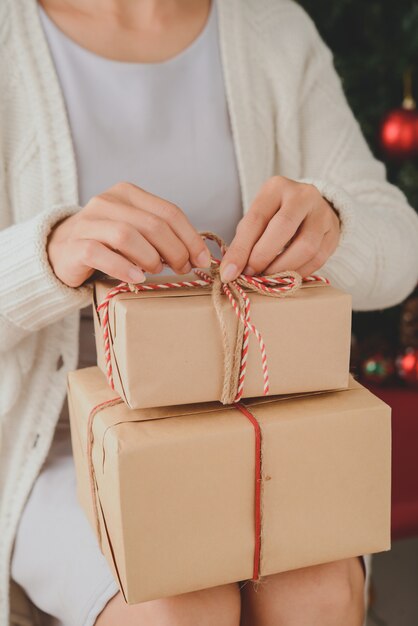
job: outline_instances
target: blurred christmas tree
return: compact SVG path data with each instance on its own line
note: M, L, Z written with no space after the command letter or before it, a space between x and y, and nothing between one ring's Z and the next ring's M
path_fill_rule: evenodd
M400 107L403 97L403 74L409 67L414 75L418 87L418 0L337 0L333 2L326 0L298 0L311 16L322 36L333 52L336 68L342 79L346 95L373 153L386 164L389 180L401 188L414 208L418 211L418 157L403 159L392 159L382 149L380 138L381 121L389 111ZM380 351L394 354L399 351L399 326L400 306L385 311L354 315L354 332L366 352Z
M326 0L300 0L300 4L309 12L324 39L333 51L336 68L342 78L345 91L351 106L375 155L386 163L389 178L404 191L412 205L418 210L418 159L401 161L393 161L387 158L380 148L379 130L382 119L389 110L399 107L403 97L402 75L408 67L418 69L418 0L370 0L366 2L359 0L337 0L333 2Z

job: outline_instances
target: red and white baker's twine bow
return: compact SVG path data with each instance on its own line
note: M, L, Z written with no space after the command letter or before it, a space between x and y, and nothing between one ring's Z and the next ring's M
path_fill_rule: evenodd
M243 394L248 354L250 333L254 335L257 340L261 356L263 376L263 395L267 395L269 391L269 376L266 349L262 335L252 322L250 313L251 309L250 300L245 288L268 296L279 297L287 296L287 292L294 292L303 283L309 283L318 282L328 284L328 280L318 275L312 275L303 279L295 272L283 272L278 274L254 276L240 274L235 280L228 283L221 283L221 290L227 297L236 315L244 327L238 382L236 394L232 402L239 402ZM138 284L134 285L122 282L109 291L104 300L97 308L101 315L101 324L103 332L104 348L107 376L110 387L114 390L114 384L110 348L109 305L113 298L122 293L162 290L166 289L211 287L216 279L219 280L219 268L221 260L211 256L212 274L200 269L193 269L199 280L158 283ZM220 238L212 233L201 233L204 238L217 242L223 255L226 251L226 245ZM240 302L242 298L242 307Z

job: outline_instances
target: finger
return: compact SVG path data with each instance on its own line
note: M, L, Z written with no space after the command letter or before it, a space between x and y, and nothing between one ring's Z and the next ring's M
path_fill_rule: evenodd
M273 263L275 267L274 271L278 272L288 270L294 270L298 267L302 266L315 256L320 249L325 233L323 228L314 217L311 215L306 218L295 237L288 247L281 253L277 256L277 260ZM255 267L258 272L266 269L266 265L264 268ZM271 267L267 264L267 271L270 272ZM254 267L250 258L249 265Z
M150 273L159 273L164 269L158 251L129 223L104 219L98 220L90 220L84 219L78 223L75 230L77 239L93 239L98 241L117 252L119 252L126 258L131 261L138 267Z
M79 262L87 268L98 270L121 281L139 283L145 280L144 272L127 259L106 247L105 245L95 240L90 239L81 239L75 242L74 251L74 256L78 257Z
M285 204L273 217L263 234L252 250L248 263L248 273L253 274L262 272L281 252L284 256L292 249L299 237L296 233L306 217L309 208L298 202L297 199L292 199ZM294 240L284 252L282 252L285 247L295 236ZM298 249L301 247L299 243Z
M322 246L315 256L307 263L296 269L296 270L303 278L319 271L327 261L336 249L338 244L338 236L333 233L329 232L324 237Z
M189 253L186 247L182 241L171 228L169 224L157 215L146 210L129 205L114 198L106 197L102 205L102 216L106 219L113 221L121 221L131 225L156 249L160 257L177 273L186 273L191 271L192 267L189 261Z
M189 258L192 264L199 267L208 267L210 264L210 253L204 241L197 231L192 225L182 210L174 204L151 193L131 183L122 183L116 194L122 194L133 206L147 211L159 217L163 220L168 223L173 231L182 242L188 251Z
M144 211L144 217L138 225L138 229L144 236L158 251L160 255L171 268L176 272L181 274L190 272L192 268L189 258L189 252L181 239L173 231L167 222L154 214ZM134 212L138 212L138 209L133 209Z
M271 219L280 207L283 194L284 186L280 177L274 177L265 183L248 211L238 224L237 233L222 260L220 268L221 277L224 282L234 280L247 264L250 255L254 245L265 230Z

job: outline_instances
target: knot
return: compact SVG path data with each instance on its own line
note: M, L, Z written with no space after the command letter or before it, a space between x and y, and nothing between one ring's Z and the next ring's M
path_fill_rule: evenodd
M230 285L236 283L245 289L263 293L272 297L285 297L298 290L301 286L303 282L314 281L328 282L319 276L314 276L303 279L296 271L289 270L268 275L251 276L242 273L233 281L224 284ZM219 247L223 257L227 250L227 246L223 239L214 233L208 231L199 233L206 240L214 241ZM210 270L212 277L220 273L220 268L221 260L211 255L211 265ZM193 270L198 274L199 270Z
M221 277L220 276L220 262L216 259L212 257L211 256L211 260L210 271L213 278L215 278L217 276ZM194 270L195 272L197 271L195 270Z
M263 374L263 395L269 394L269 378L266 349L262 336L251 320L251 306L247 291L252 291L269 297L282 298L292 295L305 283L312 282L328 284L327 279L316 275L303 278L295 271L286 271L268 275L250 276L242 273L234 280L227 283L221 282L220 269L221 260L211 254L211 265L209 270L193 269L199 280L180 281L155 284L139 284L121 283L109 291L104 301L96 309L102 312L102 324L106 366L109 385L114 389L110 349L109 308L110 301L120 293L182 288L210 287L213 305L218 319L222 335L224 363L223 387L220 400L224 404L237 403L242 398L246 373L250 334L257 340L261 357L261 363ZM237 332L232 341L227 331L222 295L227 297L238 319ZM203 238L214 242L218 245L222 256L227 252L227 246L223 239L210 231L199 233Z
M202 278L212 283L212 299L221 329L224 351L224 368L223 387L220 401L224 404L238 403L242 397L246 373L250 334L254 334L259 346L263 376L263 395L267 395L269 391L269 374L268 370L266 348L261 334L252 322L250 312L250 300L246 291L256 292L272 297L286 297L296 292L302 286L302 278L296 271L289 271L260 276L250 276L242 273L232 281L223 284L220 278L220 268L221 260L211 255L211 262L210 275L202 270L194 269L195 273ZM238 326L235 340L232 346L226 328L224 313L221 302L222 293L227 296L238 318ZM223 256L227 250L227 246L222 238L211 232L200 232L201 236L205 239L216 242Z

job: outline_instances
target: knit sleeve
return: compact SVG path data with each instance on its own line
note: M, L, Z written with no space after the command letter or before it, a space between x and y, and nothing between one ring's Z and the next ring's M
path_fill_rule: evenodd
M65 207L43 212L28 221L0 230L0 352L12 349L18 342L31 332L41 329L88 303L91 289L85 287L73 289L66 286L56 278L48 261L46 249L47 238L54 224L77 211L79 207Z
M402 301L413 289L418 281L418 217L399 189L387 182L385 166L374 158L348 105L329 50L322 41L309 18L305 16L307 33L311 41L310 59L307 63L300 99L299 120L301 132L301 147L303 163L303 180L316 186L323 196L331 202L340 215L342 230L339 246L320 271L335 285L351 293L353 297L353 307L358 310L370 310L392 306Z

